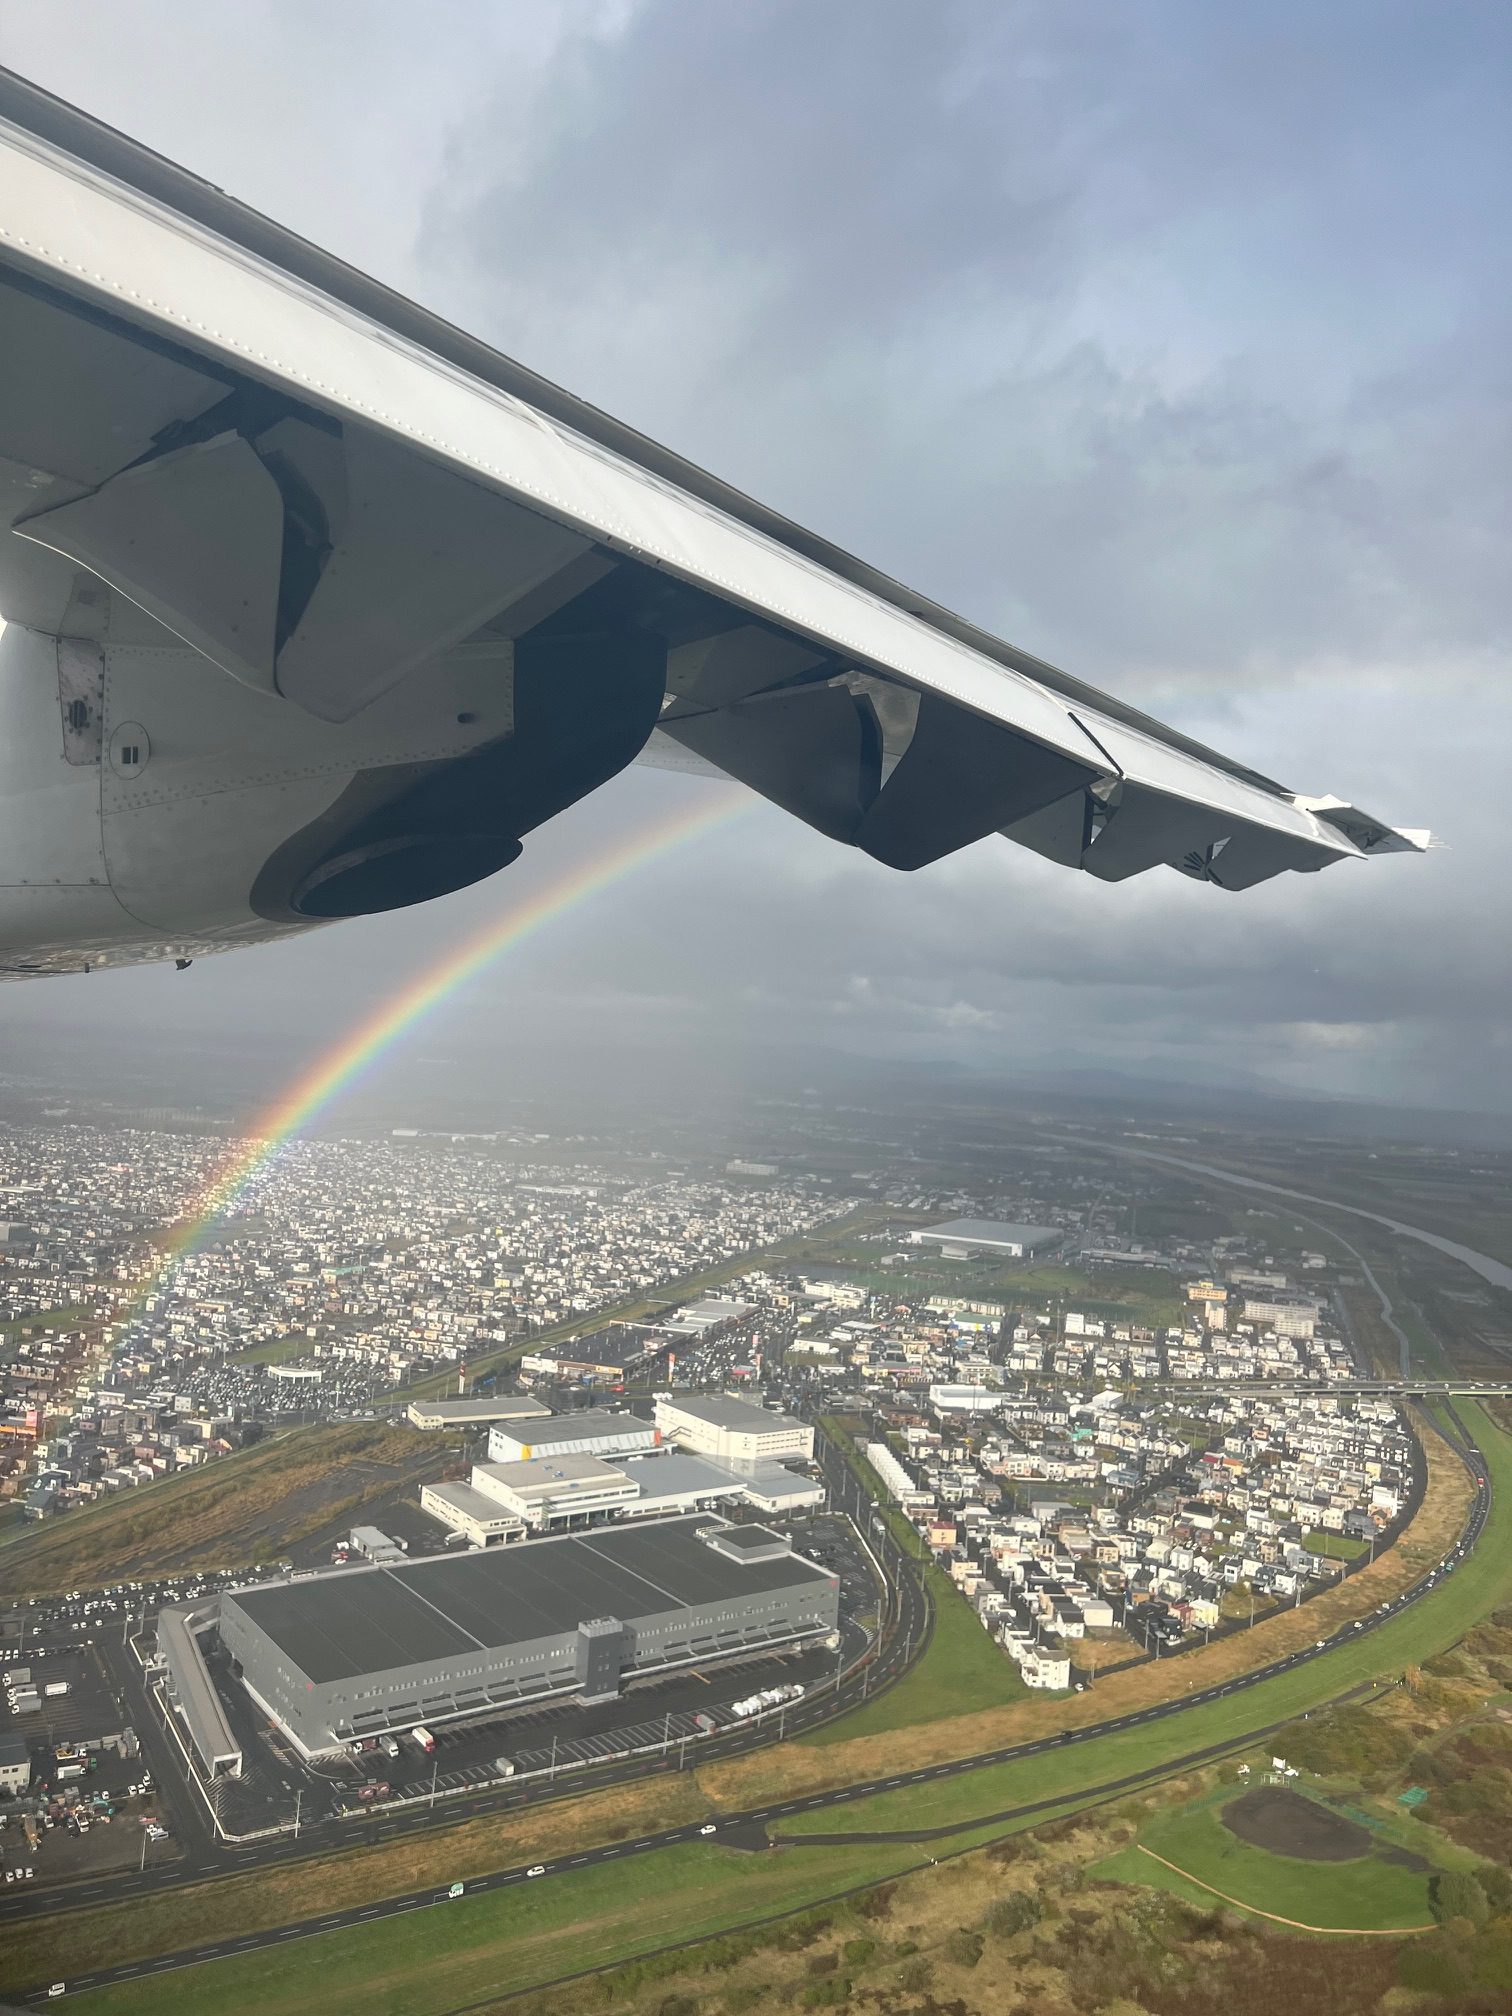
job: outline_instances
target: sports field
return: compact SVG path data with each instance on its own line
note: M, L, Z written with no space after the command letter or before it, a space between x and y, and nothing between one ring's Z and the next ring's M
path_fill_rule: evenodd
M1408 1848L1395 1830L1374 1829L1323 1801L1287 1787L1238 1788L1232 1781L1213 1794L1156 1815L1131 1844L1091 1868L1092 1877L1167 1889L1198 1903L1215 1901L1211 1893L1239 1906L1304 1929L1365 1932L1420 1929L1432 1923L1429 1886L1435 1868L1423 1851L1435 1838L1420 1828Z

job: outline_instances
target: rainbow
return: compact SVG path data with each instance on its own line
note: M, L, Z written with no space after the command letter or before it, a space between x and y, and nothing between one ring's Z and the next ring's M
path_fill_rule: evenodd
M191 1255L286 1144L320 1118L336 1100L378 1065L415 1029L493 963L549 923L618 880L745 809L750 800L722 792L713 800L703 798L569 869L471 934L402 988L328 1050L263 1113L180 1220L160 1259L132 1299L132 1314L168 1284L176 1268Z

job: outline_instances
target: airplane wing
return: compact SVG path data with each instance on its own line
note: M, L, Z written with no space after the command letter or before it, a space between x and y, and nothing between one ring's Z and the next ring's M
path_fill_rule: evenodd
M1109 881L1162 864L1233 890L1281 873L1428 844L1334 797L1298 795L981 630L790 522L132 142L5 72L0 76L0 616L53 650L59 747L49 762L99 774L101 832L52 879L73 888L82 864L143 929L201 947L427 897L505 865L525 833L638 757L736 778L822 833L908 870L995 833ZM194 807L218 859L214 871L183 859ZM0 797L43 787L30 755L23 775L0 770Z

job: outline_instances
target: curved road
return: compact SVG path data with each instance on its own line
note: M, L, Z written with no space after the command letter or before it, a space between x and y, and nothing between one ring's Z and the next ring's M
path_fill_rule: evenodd
M1327 1639L1239 1677L1172 1702L1077 1729L884 1778L669 1829L628 1842L592 1848L542 1864L510 1867L466 1882L466 1896L494 1892L704 1838L750 1847L766 1839L771 1823L905 1787L948 1779L1173 1717L1204 1703L1239 1695L1260 1682L1297 1667L1354 1638L1355 1624L1345 1623ZM349 1910L323 1913L289 1925L74 1976L63 1984L67 1994L171 1972L217 1959L278 1947L290 1941L371 1923L451 1901L445 1889L427 1888ZM1454 1415L1461 1439L1450 1442L1475 1481L1475 1492L1465 1530L1447 1560L1358 1628L1367 1632L1427 1595L1480 1538L1491 1508L1491 1493L1482 1454ZM1071 1798L1095 1797L1238 1748L1284 1725L1269 1724L1133 1777L983 1818L983 1824L1066 1805ZM788 1845L834 1846L838 1837L791 1837ZM931 1830L895 1835L856 1835L857 1840L931 1838ZM48 1984L27 1991L26 2001L49 2000ZM932 1837L961 1832L974 1822L953 1822Z
M1423 1243L1462 1263L1492 1285L1512 1290L1512 1266L1446 1237L1364 1207L1249 1177L1218 1166L1148 1150L1128 1148L1120 1144L1103 1144L1106 1152L1211 1178L1237 1187L1364 1218L1385 1227L1396 1234Z

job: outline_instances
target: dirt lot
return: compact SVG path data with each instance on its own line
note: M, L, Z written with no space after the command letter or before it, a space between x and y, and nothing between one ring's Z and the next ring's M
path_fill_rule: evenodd
M198 1567L242 1567L259 1558L275 1558L305 1533L359 1513L361 1506L438 1468L444 1452L418 1431L369 1422L294 1429L208 1466L43 1523L4 1551L7 1595L46 1595Z
M1369 1830L1287 1788L1266 1786L1253 1789L1227 1805L1222 1814L1222 1824L1242 1840L1268 1852L1303 1860L1337 1862L1357 1859L1369 1853L1372 1843Z

